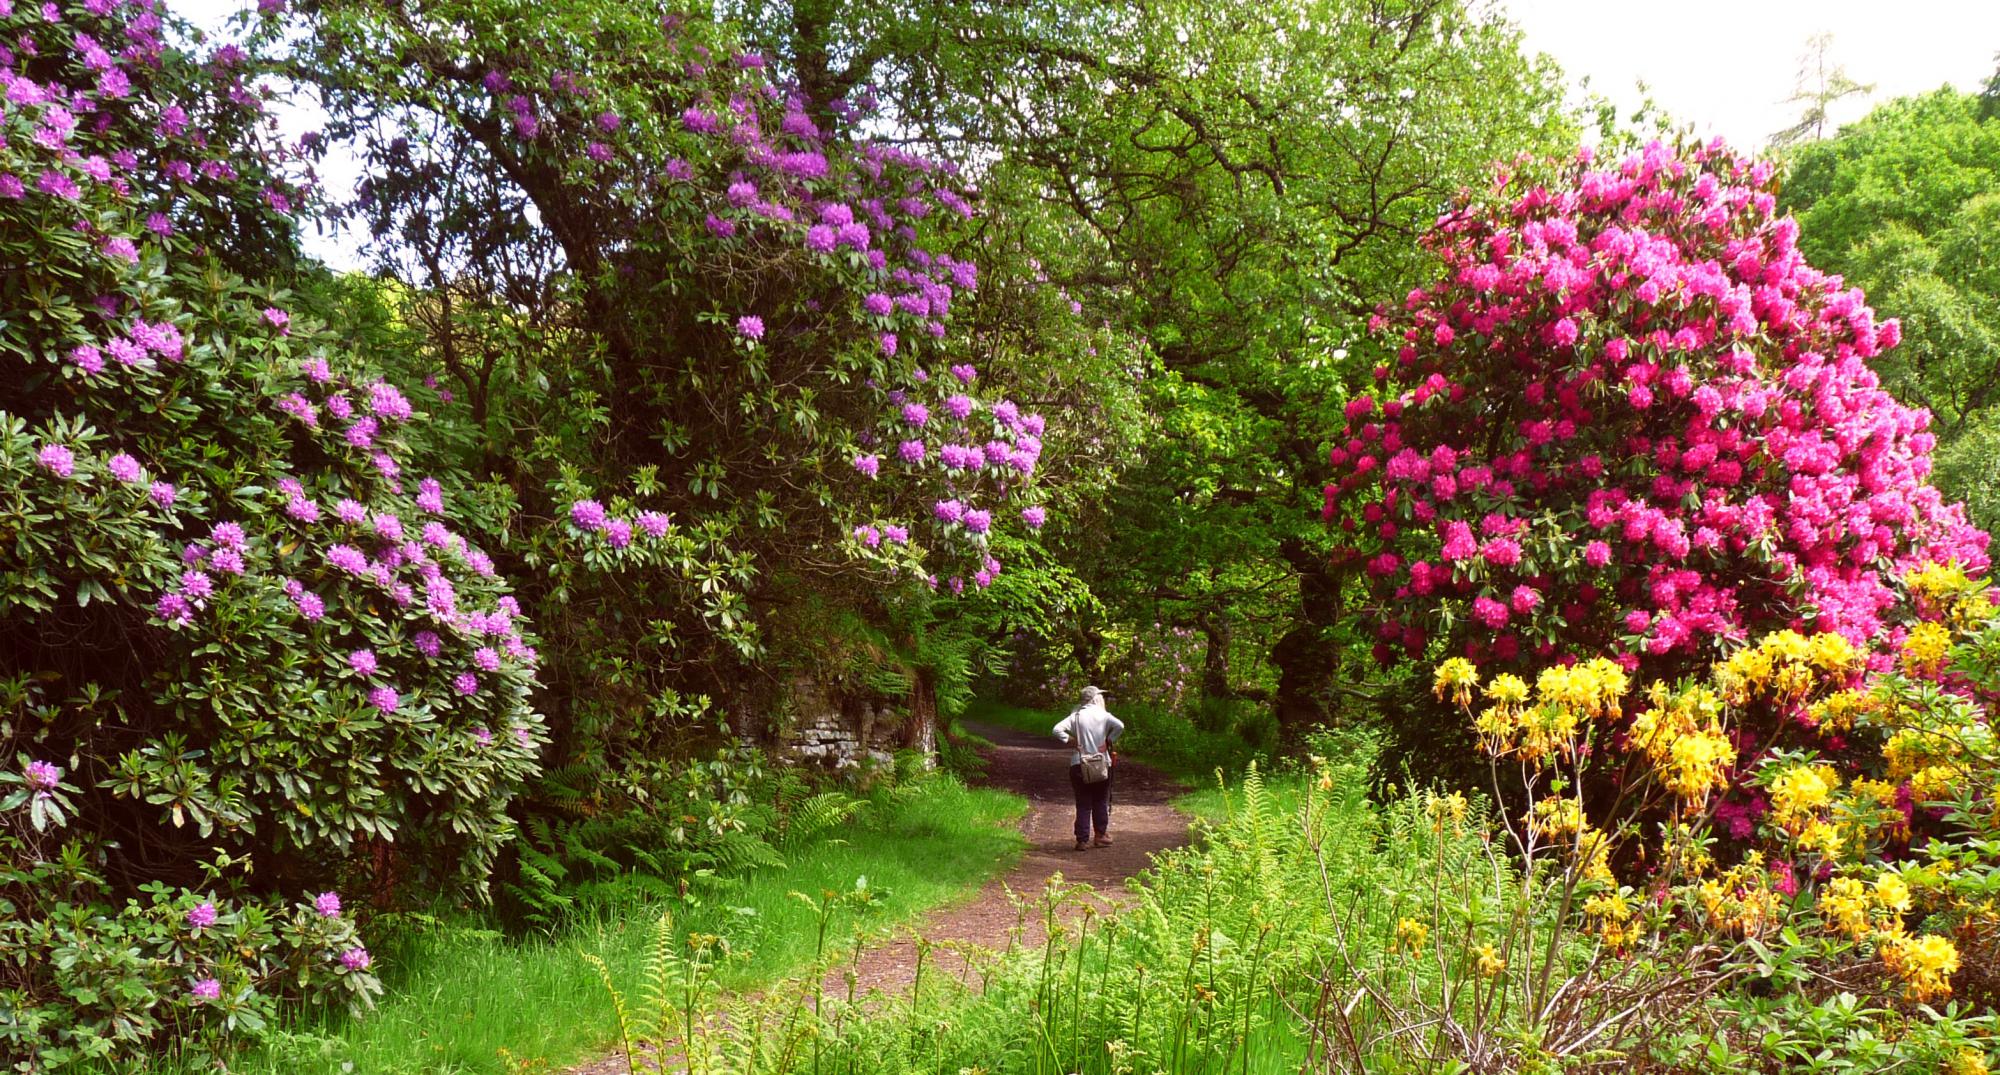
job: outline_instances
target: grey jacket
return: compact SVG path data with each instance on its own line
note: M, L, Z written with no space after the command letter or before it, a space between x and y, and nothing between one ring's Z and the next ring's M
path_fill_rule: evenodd
M1054 734L1063 742L1074 746L1071 764L1080 764L1082 755L1107 751L1124 731L1124 723L1098 704L1078 708L1053 727Z

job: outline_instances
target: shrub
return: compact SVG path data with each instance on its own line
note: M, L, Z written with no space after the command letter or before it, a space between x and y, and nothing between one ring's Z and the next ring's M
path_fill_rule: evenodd
M334 886L367 879L381 900L413 881L435 891L477 893L509 829L507 801L536 764L542 725L527 703L537 655L492 560L456 529L446 482L404 473L407 429L426 416L279 288L244 282L226 266L268 270L287 260L296 190L279 176L280 157L254 135L262 98L241 51L227 46L202 59L167 44L168 25L149 5L76 4L0 6L0 80L7 103L0 125L0 491L0 726L14 763L0 808L0 993L6 1050L54 1067L258 1031L279 999L366 1001L377 987Z
M1991 726L2000 697L2000 615L1993 595L1956 568L1931 566L1906 574L1908 598L1893 615L1904 641L1886 652L1895 669L1869 676L1870 653L1833 633L1773 632L1716 665L1706 677L1637 690L1618 664L1605 660L1543 670L1533 685L1507 672L1484 680L1460 657L1439 666L1436 689L1473 715L1475 694L1487 703L1472 718L1487 754L1526 777L1530 799L1509 827L1525 853L1552 848L1581 879L1577 904L1607 947L1687 953L1708 945L1714 974L1781 987L1787 999L1775 1009L1744 992L1722 992L1716 1001L1733 1024L1729 1045L1800 1063L1832 1047L1877 1048L1876 1063L1945 1063L1977 1037L1991 1038L1996 995L1986 968L2000 950L2000 915L1991 896L2000 878L2000 814L1994 809L2000 754ZM1844 1005L1857 1036L1819 1034ZM1606 772L1616 773L1616 796L1593 796L1586 791ZM1975 1002L1971 1010L1938 1005L1957 992Z
M1900 325L1876 321L1861 292L1809 266L1797 251L1797 222L1774 215L1774 169L1712 145L1675 151L1657 143L1622 161L1601 167L1585 152L1552 175L1531 164L1501 172L1492 195L1448 213L1428 239L1446 274L1371 322L1399 339L1394 356L1375 369L1383 398L1357 398L1329 458L1340 476L1326 491L1326 514L1355 535L1348 554L1364 563L1381 628L1377 657L1417 656L1439 638L1486 662L1514 666L1567 653L1603 654L1665 676L1700 667L1751 636L1780 628L1836 632L1859 646L1881 629L1899 571L1927 560L1983 567L1988 539L1926 483L1933 443L1928 413L1903 406L1880 389L1869 361L1898 343Z
M1040 528L1044 438L1062 435L1009 389L960 328L983 283L968 241L973 195L954 169L868 136L874 96L861 87L813 101L719 23L638 7L592 3L417 4L393 13L376 4L340 2L305 7L291 28L337 122L353 122L372 172L349 212L371 229L380 266L430 303L411 363L458 396L445 410L482 448L469 462L505 492L496 526L521 562L544 568L527 600L549 639L559 758L615 768L629 760L708 746L716 712L774 710L767 660L784 648L772 610L819 600L882 620L878 597L978 592L1003 570L995 538Z

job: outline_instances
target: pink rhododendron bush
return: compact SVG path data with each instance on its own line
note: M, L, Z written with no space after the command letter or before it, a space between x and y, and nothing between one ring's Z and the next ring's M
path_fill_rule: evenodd
M1553 173L1533 163L1499 175L1493 191L1444 217L1428 241L1446 272L1373 320L1393 349L1375 372L1380 396L1355 399L1330 457L1338 478L1326 491L1326 514L1353 535L1380 621L1379 659L1419 654L1436 638L1501 667L1596 653L1653 673L1696 668L1772 628L1832 632L1858 645L1886 630L1897 572L1924 561L1984 567L1988 539L1926 483L1933 443L1926 412L1904 406L1881 390L1868 363L1900 338L1896 321L1877 321L1860 291L1813 269L1798 253L1796 222L1774 216L1773 168L1712 146L1679 151L1656 143L1620 162L1598 163L1586 153Z
M40 1070L260 1029L280 999L365 1001L378 988L350 912L409 880L439 892L478 891L510 828L504 809L537 760L542 723L526 702L537 662L533 640L489 557L458 531L450 486L404 468L406 434L425 414L286 298L235 276L289 247L295 189L282 178L283 162L256 133L261 99L236 49L198 57L176 48L151 2L0 3L0 743L0 1054ZM365 875L372 890L340 887Z
M1992 1028L1996 908L1994 708L2000 703L1995 601L1984 582L1989 539L1931 487L1929 415L1884 393L1869 363L1899 339L1894 320L1878 322L1861 293L1802 260L1794 221L1774 216L1772 168L1712 146L1674 150L1657 143L1613 164L1582 155L1554 171L1526 161L1440 221L1429 242L1446 272L1372 323L1391 340L1374 396L1356 400L1330 457L1339 479L1326 489L1326 514L1348 534L1380 623L1379 660L1436 654L1435 696L1459 707L1492 772L1505 834L1544 932L1490 936L1481 976L1538 958L1585 993L1640 989L1629 1012L1656 1011L1653 1056L1667 1071L1728 1066L1721 1056L1801 1062L1837 1054L1869 1061L1865 1045L1818 1030L1865 997L1850 1027L1895 1047L1872 1060L1980 1072ZM1548 1011L1547 974L1496 983L1523 1010Z

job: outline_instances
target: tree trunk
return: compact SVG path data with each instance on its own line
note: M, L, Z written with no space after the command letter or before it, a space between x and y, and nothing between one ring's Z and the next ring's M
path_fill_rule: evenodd
M918 672L914 677L913 687L908 699L909 717L903 729L903 747L924 753L926 769L935 764L939 726L935 686L928 673Z
M1284 745L1289 748L1301 744L1309 732L1323 725L1327 716L1327 699L1339 669L1339 653L1327 634L1338 619L1341 575L1323 556L1298 539L1290 539L1281 544L1281 553L1299 575L1300 619L1274 646L1270 657L1279 674L1273 704Z
M1099 675L1103 644L1102 634L1093 628L1079 625L1073 631L1073 649L1078 669L1086 682L1094 683Z
M1204 696L1212 698L1230 698L1235 696L1230 684L1230 651L1231 634L1229 626L1221 610L1212 610L1203 614L1197 624L1206 641L1201 687Z

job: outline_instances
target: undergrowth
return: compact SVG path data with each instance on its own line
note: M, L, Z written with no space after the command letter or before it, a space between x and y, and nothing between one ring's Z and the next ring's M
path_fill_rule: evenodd
M516 941L473 915L404 920L395 940L376 949L388 989L377 1010L362 1017L287 1028L232 1068L250 1075L460 1075L558 1071L607 1047L617 1039L617 1020L585 955L600 959L615 980L636 981L657 941L657 924L664 910L674 914L676 935L707 934L757 958L725 961L715 969L714 987L735 992L757 988L811 961L819 911L791 897L792 892L868 892L867 906L843 921L884 930L964 893L1011 864L1022 843L1015 824L1025 805L1014 797L939 776L876 792L842 827L781 850L783 863L709 885L698 900L663 899L649 889L607 894L554 935Z

